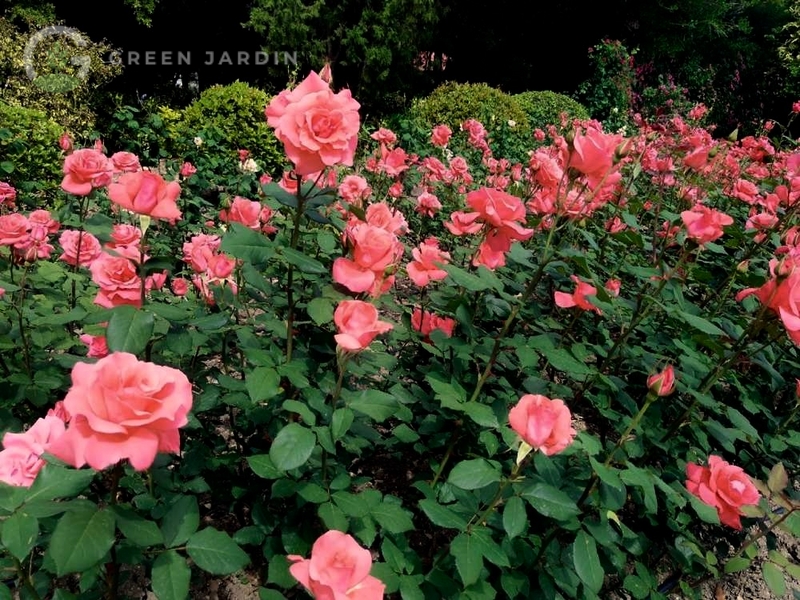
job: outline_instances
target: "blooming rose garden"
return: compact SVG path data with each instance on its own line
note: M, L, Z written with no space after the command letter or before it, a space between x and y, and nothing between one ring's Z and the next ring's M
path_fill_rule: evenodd
M765 137L719 140L698 124L704 107L621 134L606 132L598 121L563 121L532 134L526 163L496 155L485 125L470 119L457 132L442 124L427 132L423 152L410 153L395 132L362 124L358 101L315 73L265 106L265 118L283 145L288 165L281 180L256 175L247 149L240 150L241 180L223 207L197 201L198 168L179 157L166 170L104 145L76 149L65 135L61 203L32 210L17 209L17 189L0 182L0 370L5 430L0 453L0 598L121 598L121 584L138 572L159 600L186 598L206 580L244 571L259 582L261 599L313 597L320 599L667 598L671 593L697 598L699 584L758 564L771 591L780 596L800 577L800 566L774 548L777 530L800 535L800 501L791 480L798 464L800 392L800 155L791 141Z

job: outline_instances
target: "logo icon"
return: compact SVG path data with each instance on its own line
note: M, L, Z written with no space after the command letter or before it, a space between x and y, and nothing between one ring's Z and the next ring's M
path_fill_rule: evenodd
M24 51L23 60L26 74L36 86L50 93L66 93L78 87L88 76L91 64L91 57L87 55L74 55L77 48L86 48L88 43L78 30L62 26L51 26L35 32L28 41ZM37 64L42 72L37 71Z

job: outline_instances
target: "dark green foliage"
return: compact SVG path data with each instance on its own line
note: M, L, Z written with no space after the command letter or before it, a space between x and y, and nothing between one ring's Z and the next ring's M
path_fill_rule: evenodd
M226 86L214 86L204 91L199 98L184 111L183 120L179 127L182 133L191 137L201 135L203 131L215 129L221 137L221 150L228 152L231 156L235 156L238 149L246 149L266 172L279 172L284 162L282 148L265 119L264 110L271 98L268 94L243 82L236 82Z
M586 119L590 117L588 110L581 104L568 96L550 91L528 91L512 96L525 112L531 129L545 129L547 125L553 125L560 126L560 118L562 113L566 112L570 119Z

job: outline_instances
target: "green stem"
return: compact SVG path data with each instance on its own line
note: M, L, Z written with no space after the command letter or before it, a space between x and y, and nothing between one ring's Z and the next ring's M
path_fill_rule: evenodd
M23 587L30 596L32 600L41 600L40 596L32 584L30 576L26 572L20 561L15 558L14 561L18 575Z
M625 444L632 431L638 426L645 414L658 397L655 393L649 391L643 405L631 421L626 429L622 434L604 462L603 467L608 468L613 460L615 455ZM593 473L577 503L579 507L586 501L596 486L598 479L598 475Z
M451 438L442 461L439 466L431 483L433 489L441 477L454 449L459 437L459 428L457 423L452 432Z
M293 339L294 315L295 303L293 286L294 282L294 267L291 263L288 268L287 285L287 298L288 304L286 362L291 362L293 351ZM301 219L304 211L304 197L302 193L302 177L298 176L297 199L293 223L293 228L290 243L290 249L296 250L299 242L300 226Z
M470 403L474 401L478 398L483 387L491 373L491 370L494 365L499 353L502 341L510 330L520 310L531 296L535 290L544 273L544 270L549 263L551 259L550 253L551 245L558 223L554 222L551 227L549 232L541 258L539 266L524 291L518 302L512 309L495 340L489 359L485 368L478 381L475 389L470 399Z
M520 463L516 464L509 478L504 480L499 487L495 495L486 508L479 514L477 514L477 521L475 515L471 518L467 526L467 532L470 532L473 526L482 524L494 510L502 500L504 491L510 483L516 481L518 477L525 460L522 460Z

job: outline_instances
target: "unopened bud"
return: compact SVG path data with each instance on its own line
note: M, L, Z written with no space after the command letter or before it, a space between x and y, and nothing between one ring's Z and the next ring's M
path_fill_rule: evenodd
M740 262L737 266L737 271L742 272L742 273L747 272L747 271L749 267L749 260L745 260Z
M709 150L708 155L709 159L714 158L719 152L719 146L714 146Z
M738 127L727 137L728 141L735 142L738 140L738 135L739 131Z
M566 133L565 137L565 141L571 146L574 142L576 134L574 129L573 129Z

